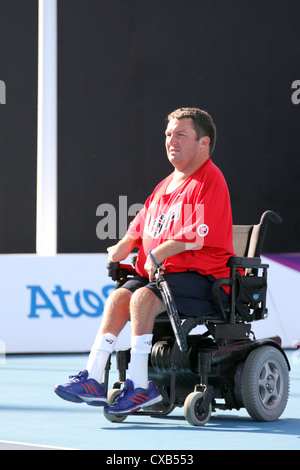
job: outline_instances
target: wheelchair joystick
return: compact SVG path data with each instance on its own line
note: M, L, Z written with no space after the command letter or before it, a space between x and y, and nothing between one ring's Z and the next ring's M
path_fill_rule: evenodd
M117 281L119 279L120 263L118 262L108 262L107 267L108 271L108 275L113 281Z

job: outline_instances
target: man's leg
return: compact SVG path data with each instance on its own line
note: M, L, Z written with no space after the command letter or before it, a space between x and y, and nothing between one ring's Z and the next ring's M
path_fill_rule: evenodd
M144 334L152 334L154 323L156 316L165 311L166 309L164 302L158 297L148 288L144 287L134 292L130 302L130 306L132 329L132 336L140 336Z
M165 310L165 305L153 292L146 288L142 288L134 293L130 303L132 336L130 370L130 378L133 382L135 387L148 388L148 359L152 346L152 335L155 318L157 315Z
M113 404L105 408L106 413L119 414L128 413L138 409L143 406L150 406L161 401L162 397L152 382L148 382L148 359L152 344L152 333L155 317L164 311L165 307L162 301L152 292L146 288L141 288L133 294L130 303L132 337L130 371L130 379L127 380L121 395Z
M106 364L109 356L112 352L118 335L125 325L129 318L129 305L132 294L129 290L120 288L113 292L107 301L104 310L103 319L91 350L86 367L89 374L89 378L92 378L101 383Z
M105 386L102 382L102 378L109 355L113 352L114 345L118 335L129 318L129 306L132 293L126 289L121 288L113 292L107 301L104 311L104 316L89 356L85 370L72 377L72 380L64 385L56 385L54 389L57 395L66 400L78 403L84 402L94 406L102 406L106 404L107 400Z

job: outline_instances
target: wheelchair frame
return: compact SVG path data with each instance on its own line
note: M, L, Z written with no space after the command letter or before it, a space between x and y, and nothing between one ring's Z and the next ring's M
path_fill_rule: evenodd
M259 224L251 226L233 226L233 240L236 256L229 259L230 277L218 279L213 283L212 294L216 309L216 314L201 318L180 316L182 323L180 333L184 335L187 349L183 351L174 333L174 325L170 322L169 315L161 314L156 319L153 332L153 345L148 364L149 378L153 380L163 397L163 401L151 408L145 408L130 414L166 417L177 407L184 407L185 418L193 426L203 426L209 421L212 411L239 409L245 407L251 417L257 421L274 421L282 414L288 401L290 365L282 347L280 337L270 337L257 340L251 330L251 322L267 318L268 313L266 301L268 265L261 262L261 253L269 221L279 224L283 220L272 211L266 211L262 216ZM131 351L116 351L116 361L119 379L108 393L108 400L111 404L121 391L121 387L125 380ZM109 274L119 287L135 272L131 265L114 264L109 265ZM230 286L230 307L226 309L220 299L220 289L225 285ZM107 414L104 409L104 416L111 421L122 422L128 415L115 415ZM190 334L198 325L205 325L207 331L201 334ZM241 287L252 297L239 300ZM242 281L246 279L250 286L241 286L240 269L244 270ZM110 359L106 368L105 381L108 388ZM254 286L259 280L259 287Z

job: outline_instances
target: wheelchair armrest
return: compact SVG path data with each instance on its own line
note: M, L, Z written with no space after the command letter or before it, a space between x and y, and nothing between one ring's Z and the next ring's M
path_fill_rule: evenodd
M118 281L122 279L128 275L135 275L137 274L135 270L132 265L126 264L121 264L118 262L109 262L107 266L108 272L108 276L114 281Z
M234 282L234 278L219 278L214 281L212 287L212 295L213 301L219 313L222 320L226 320L226 315L224 311L223 304L220 295L220 290L222 286L232 286Z
M227 266L234 268L236 267L249 268L267 268L270 266L261 264L261 258L259 257L230 257L228 261Z

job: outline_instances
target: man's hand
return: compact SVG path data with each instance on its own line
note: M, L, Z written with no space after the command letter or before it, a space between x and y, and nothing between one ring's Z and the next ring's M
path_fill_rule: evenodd
M149 281L151 282L155 280L155 272L156 272L158 268L157 267L148 254L144 267L145 269L149 275ZM162 264L160 267L160 271L162 272L166 269L165 268Z
M202 248L194 244L188 243L183 242L175 240L167 240L160 245L156 247L152 250L152 255L158 265L168 258L175 255L187 250L192 250L199 249ZM148 254L144 267L149 275L149 279L151 283L155 279L155 274L157 267L149 255ZM164 273L165 267L160 265L160 271Z

